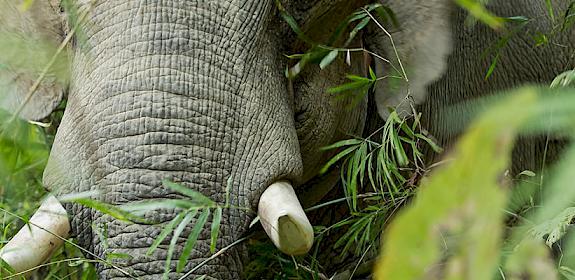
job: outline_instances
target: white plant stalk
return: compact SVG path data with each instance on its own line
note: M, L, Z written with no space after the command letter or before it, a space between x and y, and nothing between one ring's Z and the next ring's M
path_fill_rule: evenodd
M258 214L263 227L265 231L277 248L289 255L301 255L307 253L312 247L314 235L312 227L290 183L283 181L279 181L269 186L260 197L258 208Z
M63 240L69 236L70 229L70 225L66 211L61 204L55 197L50 195L45 200L40 207L25 226L0 250L0 258L12 267L16 273L31 270L47 261L52 253L63 244Z

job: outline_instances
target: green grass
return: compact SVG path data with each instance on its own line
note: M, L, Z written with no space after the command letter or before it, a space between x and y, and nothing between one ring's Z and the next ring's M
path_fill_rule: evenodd
M450 279L517 279L527 276L537 279L552 279L552 275L565 279L575 279L575 253L571 246L575 237L570 230L574 212L575 189L571 187L572 168L575 164L575 148L571 147L564 153L564 158L549 170L525 171L518 178L548 175L535 184L514 178L512 192L497 185L507 164L514 137L526 131L550 136L559 133L572 136L575 125L575 101L572 89L561 89L574 85L574 70L565 69L550 86L555 89L527 88L511 93L478 118L458 144L453 161L441 166L430 175L423 159L423 148L442 152L421 127L419 115L401 118L393 111L380 129L367 138L351 137L324 148L339 151L323 168L322 173L339 166L344 197L306 209L310 211L346 202L350 214L331 225L315 225L316 245L308 256L293 258L279 252L260 230L226 247L217 247L223 210L237 207L229 204L229 183L225 190L227 200L222 204L172 182L164 182L164 186L182 195L184 199L162 199L119 206L113 206L91 199L91 194L77 194L60 199L79 203L125 221L151 224L163 229L147 252L151 255L163 241L169 245L164 279L167 274L177 239L192 220L196 221L176 265L178 271L182 271L202 230L209 230L211 257L194 268L192 272L238 243L247 242L252 257L244 275L249 279L329 279L318 259L320 246L331 232L341 231L341 237L332 245L341 260L352 255L358 263L349 273L357 273L360 263L374 261L373 256L381 253L375 276L387 279L415 279L430 272L430 266ZM46 193L41 186L41 176L65 102L58 113L49 118L50 125L31 124L0 111L0 197L2 244L6 243L25 223ZM359 33L376 20L397 26L395 14L384 5L369 5L347 17L339 26L328 42L314 42L306 36L278 0L280 14L309 49L302 54L288 55L292 62L286 72L287 78L294 79L307 67L314 65L325 70L337 59L344 59L348 52L366 52L379 59L384 59L366 49L351 49L347 47ZM87 259L71 238L33 275L41 279L96 279L93 263L100 262L106 265L129 256L110 253L102 259ZM476 20L500 30L501 37L485 54L494 58L486 73L486 79L496 70L499 52L530 21L547 19L501 18L488 12L479 1L457 1L458 5L470 11ZM394 77L377 77L371 69L368 78L349 73L349 82L331 89L326 94L352 96L358 102L381 80L391 78L409 81L401 65L391 65L398 75ZM539 47L551 44L556 36L572 28L575 1L564 11L552 10L549 0L544 0L552 29L548 34L533 34L533 45ZM11 57L0 61L0 68L17 66L35 73L43 73L51 64L60 65L67 63L45 53L60 52L58 46L42 47L40 52L30 53L24 62ZM158 209L177 209L175 217L164 225L155 225L141 217L143 213ZM26 43L11 37L13 44L0 44L0 53L13 53ZM74 27L82 16L66 0ZM96 232L106 244L106 228L97 228ZM552 259L550 247L560 251ZM25 1L22 8L29 7L31 1Z

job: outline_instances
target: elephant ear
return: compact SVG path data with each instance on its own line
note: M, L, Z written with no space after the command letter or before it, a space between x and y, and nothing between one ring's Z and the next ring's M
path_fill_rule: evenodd
M30 120L39 120L48 116L59 104L63 97L67 68L66 57L63 53L58 57L47 72L44 71L56 53L59 45L63 39L62 29L62 22L60 14L59 1L52 0L19 1L11 0L0 0L0 52L0 108L14 113L18 113L20 117ZM40 79L40 83L35 85Z
M427 86L437 80L445 73L447 66L447 58L452 50L452 38L450 22L450 18L453 7L452 0L385 0L382 4L389 8L397 20L397 27L388 25L384 26L391 36L379 27L373 31L367 46L388 59L389 63L379 59L375 59L375 70L378 76L402 76L407 75L407 80L387 79L375 86L375 101L377 105L379 115L385 120L389 114L389 108L395 108L400 115L411 114L410 104L419 104L425 100L427 92Z

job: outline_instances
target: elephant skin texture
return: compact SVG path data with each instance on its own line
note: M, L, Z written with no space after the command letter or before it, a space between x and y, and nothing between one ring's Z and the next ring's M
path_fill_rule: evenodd
M327 71L290 86L284 75L286 64L285 54L293 51L295 36L279 16L275 1L143 1L105 0L83 5L89 12L75 43L71 81L67 105L44 175L44 185L59 194L98 190L100 200L115 205L157 198L182 198L178 194L162 186L162 180L170 180L200 192L219 203L224 204L226 181L231 180L230 205L254 209L250 212L236 208L224 208L217 248L223 248L243 236L255 215L259 198L268 185L281 180L302 184L320 166L320 162L308 162L322 156L319 148L346 134L362 134L366 102L351 111L346 109L345 102L323 97L326 89L345 82L344 74L362 66L347 66L341 59ZM143 279L158 279L164 272L169 238L150 256L146 252L165 224L175 216L174 211L160 210L147 212L146 217L160 225L127 224L77 204L66 204L66 208L71 217L71 228L81 245L102 258L111 253L126 254L132 257L113 261L131 275ZM219 279L240 279L247 250L243 244L234 247L193 273ZM210 255L209 222L201 234L184 272L189 271ZM194 224L193 220L178 240L169 278L176 279L182 276L174 267ZM98 275L103 279L130 278L114 267L97 264ZM301 22L318 20L306 11L293 11ZM350 5L341 1L317 1L316 5ZM298 7L299 1L290 1L286 8ZM341 18L361 5L357 5L344 14ZM105 232L104 238L97 232Z
M306 205L321 197L337 182L338 170L318 179L317 172L334 153L318 149L352 135L370 135L388 106L404 106L404 92L409 88L423 115L423 126L447 148L461 130L442 114L445 108L457 103L529 82L548 83L558 74L573 67L568 60L574 44L573 33L558 36L558 45L541 48L532 47L529 36L521 34L504 49L496 70L488 80L483 79L491 59L480 54L499 38L496 32L480 24L469 27L464 24L467 14L449 0L388 0L382 2L394 10L400 23L400 29L389 28L410 80L410 85L392 85L384 81L377 86L371 100L365 99L352 109L346 106L350 99L335 99L324 92L347 81L344 74L367 74L368 60L361 54L352 54L350 66L340 57L324 70L309 65L297 79L289 81L283 72L290 65L284 55L303 52L309 47L301 42L280 16L274 0L191 1L82 0L76 3L88 13L74 41L71 73L66 109L56 136L44 177L44 186L57 194L97 191L99 200L115 205L160 198L183 198L161 184L163 180L170 180L200 192L219 203L224 204L226 183L230 182L230 204L238 207L224 209L217 248L221 249L242 237L255 216L260 195L272 184L279 181L291 182ZM130 255L129 259L117 259L112 261L130 275L107 265L96 264L101 279L159 279L163 273L168 250L169 237L150 256L145 253L163 228L177 213L170 210L149 211L144 217L158 223L154 225L128 224L77 204L65 204L71 219L71 229L81 246L103 258L112 253ZM368 1L324 0L287 0L281 2L310 37L321 43L351 13ZM242 243L202 266L189 276L208 275L210 279L240 279L247 255L246 245ZM491 0L488 7L500 16L546 17L545 2L536 0ZM367 47L393 61L395 54L387 36L375 25L361 39L354 41L350 47ZM183 273L189 271L211 255L208 222L202 232ZM516 151L517 166L527 167L537 155L537 141L525 141ZM170 280L182 277L175 267L187 237L195 224L193 220L177 242L171 265ZM547 31L552 27L541 21L533 21L526 27L533 31ZM374 66L379 75L386 75L386 67L376 62ZM552 1L559 11L568 5L566 1ZM63 95L58 88L51 106ZM32 25L42 33L43 25Z

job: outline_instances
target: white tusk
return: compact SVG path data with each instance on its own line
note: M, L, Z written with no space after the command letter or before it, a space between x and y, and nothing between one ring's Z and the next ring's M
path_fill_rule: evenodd
M265 231L277 248L289 255L299 255L307 253L312 247L314 235L312 227L290 183L284 181L280 181L269 186L260 197L258 208L258 214L263 227Z
M54 196L50 195L44 201L40 207L25 226L0 250L0 258L12 267L16 273L31 270L45 262L57 248L63 244L63 240L69 236L70 226L66 211L60 203Z

